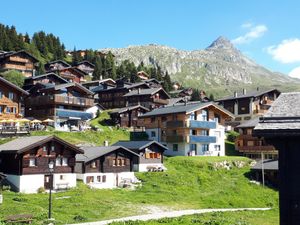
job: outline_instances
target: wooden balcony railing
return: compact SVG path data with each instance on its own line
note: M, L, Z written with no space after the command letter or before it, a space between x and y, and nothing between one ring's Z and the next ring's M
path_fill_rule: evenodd
M275 147L270 145L265 145L267 146L237 146L237 150L240 152L254 152L252 151L256 152L269 151L276 151Z
M51 95L47 96L39 96L28 98L25 101L25 105L26 103L29 107L32 106L46 105L53 104L59 104L66 105L79 106L90 107L94 105L94 99L85 98L77 97L71 97L59 95Z
M164 99L157 98L153 98L153 103L163 104L167 105L169 102L168 100Z

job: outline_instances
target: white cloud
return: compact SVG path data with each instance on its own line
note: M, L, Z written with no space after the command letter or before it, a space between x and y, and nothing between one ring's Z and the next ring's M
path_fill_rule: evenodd
M291 77L300 79L300 67L297 67L293 69L288 75Z
M252 25L254 24L246 23L241 26L244 28L250 29L249 30L245 35L241 36L238 37L232 40L232 43L235 44L242 44L249 43L254 40L261 37L266 33L268 29L267 26L263 25L263 24L255 26Z
M300 62L300 39L294 38L295 39L291 39L283 40L279 45L275 46L271 46L267 48L267 52L272 55L273 59L282 63L291 63Z

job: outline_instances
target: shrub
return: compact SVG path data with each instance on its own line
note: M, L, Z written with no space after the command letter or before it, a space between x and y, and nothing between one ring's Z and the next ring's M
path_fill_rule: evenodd
M29 200L23 197L14 197L13 200L19 202L25 202Z
M227 134L227 140L231 142L235 142L236 139L239 135L239 133L234 131L229 131Z
M87 218L81 215L75 215L73 218L73 220L78 222L82 221L86 221L87 219Z
M39 187L41 188L38 188L37 192L40 193L44 193L45 192L45 188L43 187Z

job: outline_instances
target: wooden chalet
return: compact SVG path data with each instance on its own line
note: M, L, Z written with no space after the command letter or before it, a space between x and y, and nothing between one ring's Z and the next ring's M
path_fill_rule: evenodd
M0 78L0 119L16 119L22 117L21 106L22 106L22 102L24 97L29 95L30 94L26 91L20 88L14 84L8 81L1 77Z
M62 60L57 60L55 61L49 62L44 65L46 71L49 72L53 72L57 71L71 67L71 65L66 62Z
M268 111L272 104L277 98L281 94L277 89L273 89L267 90L262 91L258 89L255 91L248 92L244 88L243 91L238 93L239 92L234 92L234 95L217 100L215 101L226 109L235 115L235 119L233 120L227 121L227 124L234 127L240 124L245 120L249 120L254 117L262 115Z
M138 77L142 80L147 80L151 77L144 71L141 71L137 72L137 77Z
M266 142L274 146L279 151L279 193L280 225L298 225L300 220L300 197L299 193L300 185L300 181L299 177L300 171L300 153L299 149L300 141L300 92L293 92L289 93L282 93L275 101L269 110L260 120L258 124L254 129L254 135L264 138Z
M79 126L81 121L85 121L92 118L92 115L84 111L88 108L94 106L93 93L78 83L67 83L58 85L50 84L44 84L38 83L35 88L36 91L32 92L29 98L25 99L25 115L28 117L33 117L37 119L42 120L49 118L54 120L58 130L62 126L69 126L73 125L77 127Z
M168 100L170 97L166 91L162 88L154 88L144 89L138 88L135 90L133 90L126 94L124 96L128 106L141 105L149 109L152 109L157 108L161 106L169 104Z
M20 72L26 77L30 77L35 75L37 64L40 61L33 56L24 50L16 52L12 51L8 52L4 52L0 53L0 72L2 71L15 70Z
M239 125L234 129L238 131L240 135L236 138L235 145L235 149L239 152L243 154L245 156L254 159L261 159L262 157L262 153L265 159L277 159L278 157L278 152L274 147L273 145L269 145L265 142L263 138L260 138L252 135L254 127L258 124L259 120L259 116L250 120L245 121L240 125Z
M123 186L128 185L133 182L137 180L134 175L133 168L134 163L138 161L138 154L124 147L120 146L103 146L99 147L82 147L82 150L84 150L84 154L78 155L76 157L76 166L75 170L77 174L77 179L82 180L86 184L94 188L111 188Z
M234 117L231 113L216 104L209 102L205 103L201 102L191 102L187 103L177 104L158 108L146 113L138 118L143 119L144 126L149 139L157 141L167 146L169 148L166 152L167 155L175 155L192 156L196 155L219 156L225 156L225 119L229 117Z
M135 171L143 172L154 171L161 171L165 170L165 168L163 164L164 156L164 152L169 149L168 148L158 142L154 141L120 141L116 143L115 142L114 146L122 146L135 152L140 155L139 156L139 161L135 164L133 165Z
M272 187L278 187L279 180L278 161L279 160L270 159L266 159L268 160L261 160L257 162L256 163L255 165L251 167L251 172L254 173L252 176L254 179L260 182L264 182L262 181L264 180L265 184ZM264 178L262 176L262 169L264 172Z
M52 84L56 85L68 83L68 81L64 79L60 76L55 73L52 72L44 74L35 76L34 76L26 78L25 79L23 88L28 91L37 84L39 83L48 84Z
M94 88L93 90L96 94L100 104L107 109L121 108L126 107L126 100L124 96L126 94L133 90L135 90L139 88L144 89L149 89L149 85L144 82L134 83L130 83L123 80L118 80L116 81L116 85L115 87L111 87L107 85L99 86L99 88Z
M61 69L56 72L63 78L69 81L70 82L75 82L79 83L84 82L86 81L85 76L88 75L87 73L76 67L69 67L67 68Z
M76 68L81 69L79 70L83 71L90 76L92 76L93 72L95 68L95 65L86 60L85 61L79 62L76 66Z
M116 83L113 79L109 78L105 79L102 79L93 81L89 81L81 83L84 87L88 88L88 89L93 91L94 89L96 90L100 90L107 88L105 89L110 88L116 87Z
M170 92L171 96L176 97L174 98L182 97L187 98L185 99L190 100L193 93L193 89L191 88L187 88L185 89L178 90L174 89L176 90Z
M37 193L39 188L49 189L51 185L54 190L76 187L76 174L74 173L75 163L75 156L79 153L84 153L84 151L73 145L55 136L31 136L16 139L7 143L0 145L0 171L7 175L6 179L16 191L26 193ZM55 164L52 179L50 177L48 165L52 160Z
M114 109L111 111L109 113L114 124L116 124L120 126L121 127L125 127L129 128L131 127L138 128L143 127L143 125L142 120L140 120L137 118L150 110L140 105L135 105L137 106L131 106L122 108L118 108Z

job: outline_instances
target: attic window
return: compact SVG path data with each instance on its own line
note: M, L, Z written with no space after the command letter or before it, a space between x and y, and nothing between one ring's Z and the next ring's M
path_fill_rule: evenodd
M46 146L43 146L43 151L46 151L47 150Z
M96 161L93 161L91 164L91 168L96 168Z
M55 146L53 144L51 147L51 151L55 151Z

